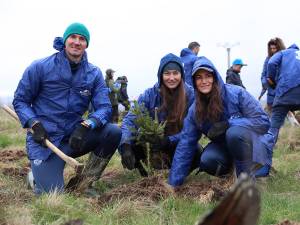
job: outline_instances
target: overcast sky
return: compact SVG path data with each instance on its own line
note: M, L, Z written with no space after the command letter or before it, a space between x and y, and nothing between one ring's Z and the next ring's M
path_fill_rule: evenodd
M192 41L198 41L201 45L200 54L210 58L221 74L224 79L227 67L227 54L225 49L216 44L227 42L233 43L240 42L231 50L231 58L241 58L249 65L242 69L241 77L248 91L257 97L261 89L260 78L263 62L267 53L267 43L269 39L277 36L282 38L287 46L293 43L299 44L300 32L300 15L299 10L300 3L296 0L287 0L283 1L275 0L253 0L249 1L235 0L190 0L165 0L140 0L80 1L76 0L70 1L54 0L50 1L34 0L0 0L0 23L1 31L0 40L1 46L0 63L0 96L12 96L25 69L33 60L51 55L56 52L52 47L54 37L61 36L68 25L73 22L80 22L85 24L89 29L91 36L90 44L87 50L89 61L99 67L104 73L107 68L112 68L116 70L116 76L127 75L129 82L128 91L130 97L136 97L147 88L153 86L157 79L156 75L160 59L169 52L179 55L181 49L185 47Z

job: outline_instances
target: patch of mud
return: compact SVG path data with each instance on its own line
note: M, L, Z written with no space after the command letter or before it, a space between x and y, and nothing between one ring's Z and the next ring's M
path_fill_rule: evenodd
M25 177L28 173L30 169L29 167L22 167L24 168L16 167L5 167L1 169L3 174L8 176L19 177Z
M160 176L155 176L151 177L147 177L133 183L123 185L103 194L97 199L97 203L100 205L108 204L116 200L134 200L153 201L155 202L173 195L167 187L166 187L164 178ZM208 181L197 181L189 182L181 187L176 189L175 196L190 199L198 200L205 203L213 201L218 200L226 194L230 188L233 182L227 179L216 179Z
M300 222L294 222L287 220L285 220L281 222L275 225L300 225Z
M1 150L0 153L0 162L7 162L16 161L21 159L25 157L26 157L26 152L23 150Z

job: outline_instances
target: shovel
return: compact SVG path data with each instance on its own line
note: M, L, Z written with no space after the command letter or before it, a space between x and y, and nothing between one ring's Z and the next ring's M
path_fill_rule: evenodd
M69 165L75 169L76 171L76 173L81 173L82 169L83 169L84 165L80 163L76 160L73 158L68 156L59 149L47 139L45 141L46 146L50 149L56 154ZM11 116L17 121L20 122L17 115L12 109L5 105L2 106L2 107L4 111L8 113ZM34 132L30 129L26 129L30 132L32 133Z

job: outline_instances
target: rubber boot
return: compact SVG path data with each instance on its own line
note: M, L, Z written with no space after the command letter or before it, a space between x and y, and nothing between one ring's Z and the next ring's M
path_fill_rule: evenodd
M89 156L89 158L84 169L83 169L82 173L78 174L74 177L72 177L66 187L66 190L70 192L71 191L73 191L77 189L84 190L88 189L92 187L93 182L99 180L104 170L109 162L111 158L111 156L104 158L98 156L93 153L95 152L91 152ZM85 191L88 192L89 190Z

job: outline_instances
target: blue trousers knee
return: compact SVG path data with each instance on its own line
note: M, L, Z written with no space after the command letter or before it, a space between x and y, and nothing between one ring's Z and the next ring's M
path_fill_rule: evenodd
M229 173L232 169L233 164L241 166L241 163L237 163L239 162L247 163L248 167L252 161L252 156L253 148L251 135L248 133L250 132L247 128L237 127L231 127L227 130L226 135L226 140L222 143L217 143L211 142L205 147L200 160L200 169L212 175L217 176L223 176ZM244 168L240 169L244 171Z
M75 158L83 155L87 153L92 151L98 156L104 158L109 158L113 155L117 148L119 144L121 137L121 129L116 125L108 123L100 129L95 129L88 132L86 140L83 145L83 150L79 152L75 151L69 147L67 139L63 140L58 147L67 155ZM49 156L47 160L43 161L38 159L34 160L31 160L31 166L34 178L35 184L35 193L38 195L43 193L47 193L55 190L61 193L64 189L64 179L63 174L65 162L54 153Z

